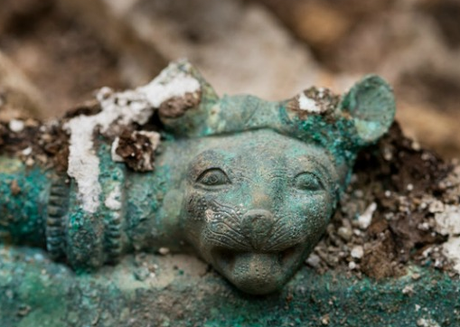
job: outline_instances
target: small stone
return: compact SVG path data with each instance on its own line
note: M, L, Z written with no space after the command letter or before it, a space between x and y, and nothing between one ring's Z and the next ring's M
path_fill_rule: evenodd
M411 278L414 280L419 280L421 277L421 275L417 273L413 273L415 274L412 274Z
M412 145L412 149L416 151L419 151L421 149L421 145L416 141L413 141L411 145Z
M352 249L351 254L351 255L353 258L360 259L364 256L364 250L362 246L356 246Z
M383 152L383 156L386 161L391 161L393 157L393 153L392 153L391 149L387 148L384 148Z
M430 226L429 225L427 222L424 222L420 224L416 227L420 230L424 231L428 231Z
M436 200L432 202L429 207L429 212L432 213L442 212L444 209L444 205L441 201L437 200Z
M432 155L426 152L424 152L421 156L421 158L423 161L427 161L431 159L432 157Z
M402 293L405 294L411 295L415 292L414 291L413 285L407 285L403 288Z
M29 157L25 162L26 166L31 167L35 164L35 162L33 158Z
M159 254L164 255L166 255L170 253L170 249L165 247L162 247L158 250Z
M372 218L373 214L377 208L377 204L374 202L370 204L364 212L363 214L358 217L358 224L361 229L367 229L370 225L372 221Z
M321 260L319 256L313 253L310 255L306 261L306 264L314 268L318 268L320 264Z
M24 149L20 152L25 156L29 156L32 152L32 147L28 147Z
M348 265L348 268L351 270L353 270L357 268L357 264L353 261L350 261Z
M24 130L25 125L23 121L22 120L12 119L11 121L10 119L9 126L8 124L10 130L13 132L18 133Z
M384 214L384 218L387 220L393 220L395 216L394 213L390 212Z
M143 266L141 266L134 271L134 275L137 280L142 281L146 280L149 277L150 273L149 269L147 267Z
M26 119L24 123L25 125L25 127L36 127L40 126L41 123L38 121L34 119L29 118L27 119Z
M35 253L33 257L35 261L43 261L45 259L44 255L40 253Z
M351 238L353 234L352 229L344 226L343 226L339 228L337 232L340 237L345 241L349 241Z

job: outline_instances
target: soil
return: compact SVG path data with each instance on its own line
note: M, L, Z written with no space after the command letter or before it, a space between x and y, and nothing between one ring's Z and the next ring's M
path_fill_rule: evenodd
M190 93L186 93L184 97L174 97L169 100L162 103L159 109L159 116L166 118L176 118L182 116L188 109L192 108L197 105L200 101L201 97L201 93L196 94Z
M435 231L434 213L432 207L439 200L444 203L458 203L458 193L449 191L457 185L453 183L453 166L445 162L433 152L421 149L419 145L403 135L399 126L396 122L388 134L376 145L363 150L357 159L351 184L341 200L341 205L328 228L325 236L307 262L322 272L332 269L342 269L350 273L369 276L377 279L403 275L409 263L414 263L447 271L453 274L451 265L441 252L440 245L447 239ZM375 207L369 226L363 226L360 217L373 203Z
M148 135L126 129L118 136L118 141L115 152L129 168L135 171L141 172L154 171L155 151L157 146ZM158 139L159 141L159 134Z

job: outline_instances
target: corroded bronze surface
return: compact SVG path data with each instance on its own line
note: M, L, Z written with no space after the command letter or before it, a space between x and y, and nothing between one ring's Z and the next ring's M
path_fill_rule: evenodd
M377 76L366 77L341 98L327 90L312 88L289 100L278 102L269 102L250 96L218 96L190 64L182 62L173 64L151 83L135 90L117 93L103 88L98 95L101 111L67 118L58 124L69 136L69 166L66 174L48 166L27 163L5 156L0 159L0 241L44 247L56 258L63 258L76 270L91 270L104 264L117 262L124 253L136 251L195 251L238 288L251 294L265 294L280 289L292 276L314 247L324 231L348 182L356 154L362 147L374 142L389 129L394 117L394 100L390 87ZM35 148L31 143L32 155Z

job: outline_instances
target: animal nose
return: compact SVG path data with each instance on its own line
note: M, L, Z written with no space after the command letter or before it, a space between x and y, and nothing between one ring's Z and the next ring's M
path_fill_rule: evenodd
M255 249L260 249L262 248L272 229L274 224L274 217L272 213L266 210L257 209L248 211L243 217L243 230L245 235L251 243Z

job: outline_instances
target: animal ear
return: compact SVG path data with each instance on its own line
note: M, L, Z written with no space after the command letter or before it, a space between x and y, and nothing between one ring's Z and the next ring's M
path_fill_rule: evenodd
M209 108L217 102L219 98L216 92L195 67L185 60L181 60L173 63L161 73L159 77L162 91L156 93L165 94L169 93L174 94L158 105L158 115L165 128L170 132L179 136L188 136L196 134L196 131L203 127L209 114Z
M395 101L392 89L381 77L375 75L371 75L364 78L353 86L349 92L343 96L340 104L340 108L343 114L351 116L355 127L360 145L366 145L374 142L387 132L393 122L395 113Z

